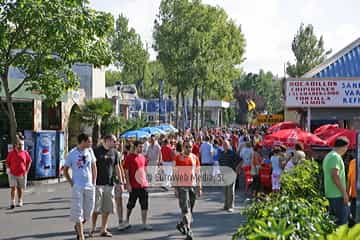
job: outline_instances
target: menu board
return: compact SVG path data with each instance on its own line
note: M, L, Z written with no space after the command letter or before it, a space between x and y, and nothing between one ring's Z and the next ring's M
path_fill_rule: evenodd
M356 167L356 183L357 193L356 210L356 222L360 222L360 185L360 148L360 133L358 130L357 135L357 140L356 157Z
M319 79L313 78L311 79L288 79L286 82L286 97L285 106L288 107L360 107L360 79Z

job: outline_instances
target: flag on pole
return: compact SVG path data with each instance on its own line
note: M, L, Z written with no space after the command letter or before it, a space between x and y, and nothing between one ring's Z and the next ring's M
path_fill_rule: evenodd
M256 104L253 100L249 99L251 100L247 100L247 103L248 111L251 111L256 109Z

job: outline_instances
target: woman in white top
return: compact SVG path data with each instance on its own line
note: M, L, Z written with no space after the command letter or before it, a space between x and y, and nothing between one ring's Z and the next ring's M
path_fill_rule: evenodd
M273 192L279 192L280 190L281 185L280 182L280 178L283 170L282 169L282 160L281 152L280 148L276 147L273 150L273 154L270 160L272 168L272 188Z

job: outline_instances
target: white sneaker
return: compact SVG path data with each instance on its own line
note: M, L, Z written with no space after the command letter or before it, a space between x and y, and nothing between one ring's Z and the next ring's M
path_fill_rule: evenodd
M17 205L17 207L22 207L23 206L23 202L24 201L20 200Z
M128 229L132 226L130 224L125 222L126 223L119 224L118 229L119 231L123 231Z
M234 209L232 208L227 209L228 212L234 212Z

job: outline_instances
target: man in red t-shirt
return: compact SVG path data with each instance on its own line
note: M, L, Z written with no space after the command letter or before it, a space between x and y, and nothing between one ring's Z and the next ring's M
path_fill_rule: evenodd
M171 187L171 183L170 178L172 176L173 164L173 149L168 139L165 139L163 144L161 148L162 158L162 164L165 175L165 187Z
M193 144L191 152L194 154L200 159L200 148L202 140L200 136L196 138L196 142Z
M28 152L24 150L24 141L22 136L18 136L13 150L8 154L6 159L8 179L9 179L9 185L11 189L11 201L10 208L13 209L15 208L15 198L16 192L18 195L18 207L23 206L23 192L26 187L27 178L27 174L30 168L32 160Z
M131 215L132 210L135 206L138 198L140 203L141 208L142 226L143 230L152 230L151 226L147 224L148 200L149 196L147 190L148 184L146 176L146 171L147 161L142 154L143 150L143 142L135 141L133 145L134 145L135 151L134 153L130 153L126 156L124 164L124 168L125 172L127 189L129 193L129 197L127 207L127 215L126 222L119 226L119 230L124 230L130 228L129 220Z
M232 133L231 140L231 144L233 151L235 151L236 153L238 146L238 135L237 131L233 131Z

